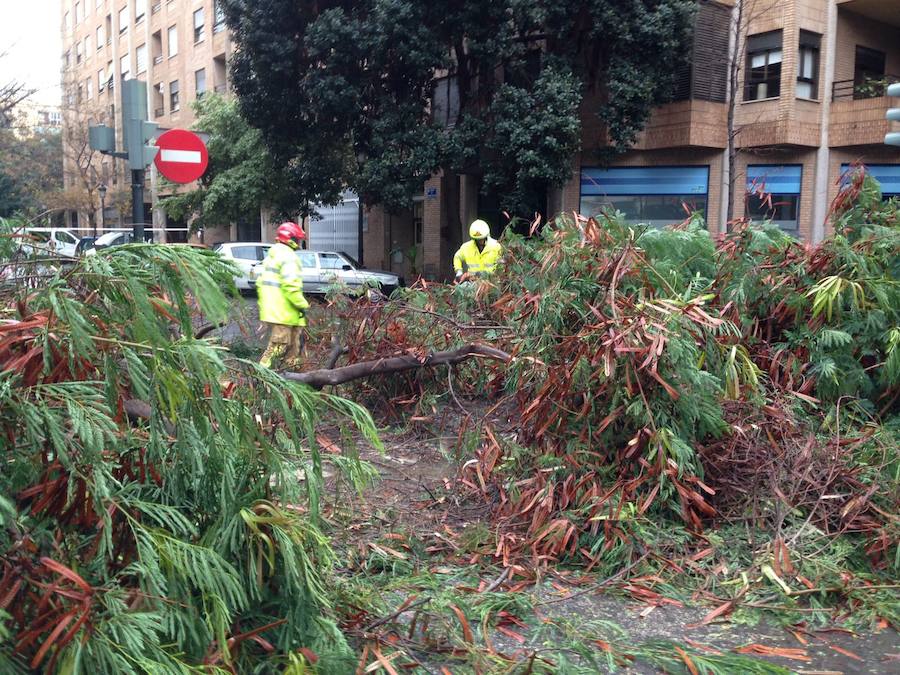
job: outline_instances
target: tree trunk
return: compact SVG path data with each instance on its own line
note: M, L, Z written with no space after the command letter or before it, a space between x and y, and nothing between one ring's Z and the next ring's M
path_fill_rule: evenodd
M738 132L735 128L735 117L739 91L739 80L742 50L741 45L741 30L743 22L745 0L739 0L735 8L736 14L732 30L732 37L734 41L734 48L729 65L729 92L727 116L727 133L728 175L726 223L733 218L735 201L736 183L736 162L737 152L736 139Z
M334 369L323 369L301 373L289 372L282 373L286 379L307 384L317 389L327 386L333 386L375 375L385 375L422 368L430 368L441 365L453 365L477 357L506 362L512 358L510 354L498 349L478 343L471 343L451 350L432 352L422 358L409 354L370 361L361 362Z

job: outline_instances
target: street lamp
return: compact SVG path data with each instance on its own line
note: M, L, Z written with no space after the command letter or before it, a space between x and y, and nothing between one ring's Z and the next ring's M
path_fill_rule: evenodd
M98 186L98 190L101 202L101 229L105 230L105 199L108 189L105 183L102 183ZM95 220L93 236L96 238L97 236L97 231L96 222Z

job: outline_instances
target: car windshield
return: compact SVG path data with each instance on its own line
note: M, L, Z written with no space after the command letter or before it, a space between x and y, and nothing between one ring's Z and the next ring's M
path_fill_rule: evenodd
M119 243L124 243L124 237L128 233L122 232L109 232L102 235L96 240L95 244L99 246L107 246ZM120 241L121 238L123 241Z

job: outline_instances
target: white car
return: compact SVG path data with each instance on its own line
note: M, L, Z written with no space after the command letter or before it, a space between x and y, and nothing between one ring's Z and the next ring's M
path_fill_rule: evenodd
M396 288L404 286L403 278L391 272L374 271L363 268L347 254L340 252L300 250L296 252L301 264L304 294L313 295L325 295L329 287L337 283L342 283L355 292L365 285L373 285L389 296ZM250 288L255 288L256 280L262 272L262 266L258 265L250 272Z
M273 244L262 242L234 242L218 244L213 250L223 257L233 262L240 269L241 274L235 277L235 284L239 290L253 290L255 286L250 279L252 268L264 260Z
M42 253L60 255L70 257L76 256L76 247L80 239L69 230L61 228L28 228L25 233L32 239L34 248Z
M133 234L131 230L124 230L120 231L110 231L103 234L94 241L84 253L86 255L95 255L100 249L127 244L133 242Z

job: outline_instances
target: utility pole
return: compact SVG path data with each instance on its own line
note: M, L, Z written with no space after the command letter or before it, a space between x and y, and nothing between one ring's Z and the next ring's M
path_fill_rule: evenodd
M132 190L132 206L133 238L134 242L143 242L145 225L144 202L144 181L145 169L155 158L159 148L147 144L153 139L158 127L156 123L148 121L147 91L145 82L137 80L123 80L122 91L123 152L116 152L115 130L104 125L89 126L89 139L91 148L107 155L127 160L131 174Z

